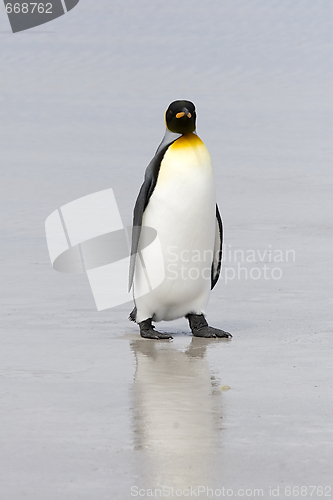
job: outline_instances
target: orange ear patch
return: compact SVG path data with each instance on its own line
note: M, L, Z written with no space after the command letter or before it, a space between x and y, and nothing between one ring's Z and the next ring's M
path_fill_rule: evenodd
M180 118L184 116L186 114L184 112L180 112L176 114L176 118Z

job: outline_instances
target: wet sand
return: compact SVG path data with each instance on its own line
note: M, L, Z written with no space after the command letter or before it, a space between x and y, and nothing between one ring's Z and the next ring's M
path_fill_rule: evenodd
M214 2L209 8L200 2L157 4L118 4L84 1L38 36L10 35L4 11L0 20L1 41L2 155L0 198L2 223L1 248L0 467L1 497L7 500L131 499L137 491L163 487L183 489L204 486L225 494L258 498L291 498L288 487L307 487L302 498L318 498L321 491L308 488L331 486L333 392L332 387L331 170L331 68L330 13L328 3L242 1ZM43 224L50 213L65 203L112 186L124 224L130 224L133 205L146 168L164 133L163 113L170 102L177 98L194 100L198 111L198 133L210 150L215 168L217 197L225 228L225 259L221 279L212 293L207 313L210 323L233 333L232 341L192 339L185 319L159 325L163 330L175 333L173 342L157 342L140 340L136 326L127 320L132 304L97 313L86 276L55 273L49 262ZM206 489L201 498L212 497Z

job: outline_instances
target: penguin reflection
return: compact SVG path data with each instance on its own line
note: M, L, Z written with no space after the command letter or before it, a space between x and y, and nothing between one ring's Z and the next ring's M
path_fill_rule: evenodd
M215 340L193 338L190 345L184 353L168 342L150 342L140 339L131 343L131 348L136 358L136 371L134 385L134 423L136 448L144 454L140 463L144 468L143 474L147 483L147 487L168 486L178 488L187 488L192 485L205 484L209 481L219 443L219 435L221 426L220 391L218 383L211 374L206 357L206 346Z

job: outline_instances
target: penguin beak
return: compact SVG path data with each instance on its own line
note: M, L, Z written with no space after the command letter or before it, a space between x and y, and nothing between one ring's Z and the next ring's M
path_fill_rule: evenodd
M191 114L188 109L184 108L184 111L180 112L179 111L176 115L176 118L182 118L184 116L188 117L186 118L191 118L192 115Z

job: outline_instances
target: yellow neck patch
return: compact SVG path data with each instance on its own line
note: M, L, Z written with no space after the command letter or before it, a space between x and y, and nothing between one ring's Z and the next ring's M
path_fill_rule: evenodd
M160 186L167 182L169 182L173 184L179 182L180 185L190 177L195 183L195 177L199 175L200 179L203 174L204 179L206 175L213 176L211 158L209 153L206 147L199 137L193 133L189 133L183 135L169 146L161 162L158 178L158 185Z
M173 149L184 148L188 148L199 147L203 145L203 143L199 137L196 134L192 133L187 133L189 134L185 134L175 141L170 147Z

